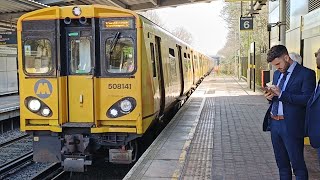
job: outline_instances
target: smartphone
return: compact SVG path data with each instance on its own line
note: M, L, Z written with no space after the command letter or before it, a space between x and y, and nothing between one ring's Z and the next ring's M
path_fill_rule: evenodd
M272 88L274 88L276 86L272 84L266 84L269 89Z
M266 87L261 87L261 90L265 92L266 93L268 91L270 91L270 88Z

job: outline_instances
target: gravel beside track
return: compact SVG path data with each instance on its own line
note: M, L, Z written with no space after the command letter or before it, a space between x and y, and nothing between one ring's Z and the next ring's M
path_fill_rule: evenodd
M12 161L17 158L26 153L30 151L32 151L32 139L31 137L28 137L21 139L10 144L4 146L0 148L0 166L5 163Z
M22 132L18 129L16 129L11 131L5 132L2 134L0 134L0 144L2 144L17 138L23 136L23 135L27 135L27 133L23 132Z
M32 179L32 176L33 178L35 174L37 174L45 169L52 164L50 163L31 163L18 171L13 173L13 174L8 177L4 178L6 180L23 180Z

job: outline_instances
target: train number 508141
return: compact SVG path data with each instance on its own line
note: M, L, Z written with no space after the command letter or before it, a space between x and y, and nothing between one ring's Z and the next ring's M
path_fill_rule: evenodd
M108 84L108 89L131 89L131 84Z

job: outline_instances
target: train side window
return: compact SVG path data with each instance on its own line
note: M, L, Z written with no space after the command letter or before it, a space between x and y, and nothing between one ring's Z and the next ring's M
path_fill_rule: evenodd
M170 54L173 58L175 57L175 53L174 50L175 49L169 48L169 56L170 58Z
M151 43L150 44L151 57L153 72L153 77L156 77L156 71L155 56L154 49L154 45L155 44Z
M184 58L187 58L187 54L185 52L184 54Z
M33 39L31 40L26 40L24 44L24 66L25 70L27 73L38 74L44 74L50 72L53 68L51 46L51 42L47 39Z
M134 56L135 58L134 51L134 44L133 39L125 37L120 37L119 39L115 41L114 38L108 38L106 44L106 56L108 60L107 66L106 68L107 72L112 73L130 73L134 71L135 65Z
M177 76L176 63L175 54L174 49L169 48L169 52L170 72L173 77L176 77Z
M190 54L188 54L188 58L190 59Z

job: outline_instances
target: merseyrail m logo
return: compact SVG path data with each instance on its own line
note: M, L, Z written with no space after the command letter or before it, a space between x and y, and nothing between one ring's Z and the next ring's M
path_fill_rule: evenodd
M34 86L34 91L35 93L38 97L43 99L48 98L52 93L52 89L53 91L52 85L48 80L44 79L41 79L37 81Z

